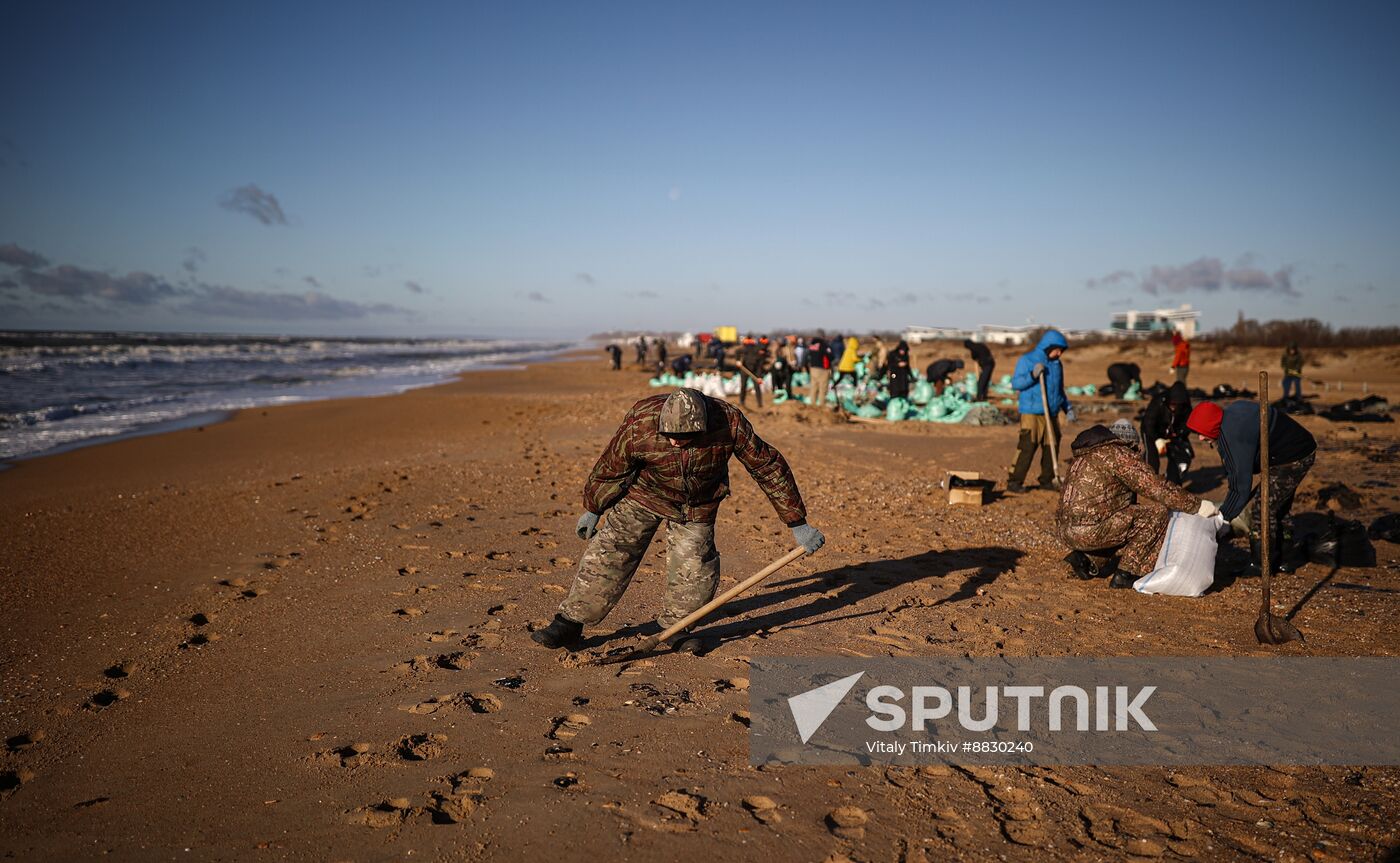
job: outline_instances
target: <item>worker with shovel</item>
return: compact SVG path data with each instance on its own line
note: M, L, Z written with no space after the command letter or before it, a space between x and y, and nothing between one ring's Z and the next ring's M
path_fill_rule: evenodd
M1071 423L1077 419L1065 393L1060 357L1068 347L1067 339L1057 330L1051 328L1042 337L1036 347L1018 359L1012 378L1012 386L1019 391L1020 430L1016 460L1010 472L1007 490L1014 493L1025 492L1023 483L1037 450L1041 450L1040 488L1059 490L1057 442L1059 438L1058 414L1064 412Z
M1259 515L1258 489L1252 489L1254 475L1260 474L1261 412L1258 404L1251 400L1238 400L1223 408L1212 402L1204 402L1196 406L1187 420L1187 427L1217 448L1228 479L1228 492L1219 510L1235 529L1236 535L1248 534L1252 560L1248 574L1257 576L1261 572L1262 520ZM1283 411L1269 406L1267 435L1270 558L1274 572L1292 572L1294 567L1284 561L1280 552L1284 538L1283 522L1289 514L1297 488L1313 465L1317 446L1314 436Z
M714 545L715 520L720 503L729 494L728 461L736 455L766 495L801 547L811 554L825 543L821 532L806 523L806 509L791 470L781 453L759 437L738 407L685 387L672 393L645 398L632 407L590 474L583 491L585 512L578 521L577 535L589 541L570 591L549 627L534 632L531 639L549 648L577 647L584 626L601 622L621 598L660 525L665 521L668 533L667 584L658 624L665 628L680 621L712 600L720 579L720 556ZM679 651L699 653L704 643L694 635L677 643ZM600 530L599 521L606 511L607 519Z

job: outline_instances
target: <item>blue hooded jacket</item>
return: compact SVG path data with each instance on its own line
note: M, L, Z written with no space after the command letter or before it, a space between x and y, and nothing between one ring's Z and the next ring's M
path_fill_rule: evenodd
M1038 362L1046 367L1045 382L1051 410L1051 416L1067 411L1069 403L1064 390L1062 365L1059 360L1050 360L1047 351L1054 347L1065 349L1069 346L1064 336L1057 330L1051 329L1044 334L1036 347L1018 359L1012 378L1012 387L1019 391L1019 410L1021 414L1044 415L1039 384L1030 373Z

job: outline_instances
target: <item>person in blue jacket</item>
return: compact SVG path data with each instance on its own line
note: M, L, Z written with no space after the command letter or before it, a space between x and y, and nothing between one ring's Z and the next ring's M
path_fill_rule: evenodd
M1077 419L1064 391L1063 371L1060 357L1068 347L1067 339L1057 330L1050 329L1042 337L1036 347L1018 359L1012 378L1012 387L1019 392L1020 430L1016 460L1011 470L1007 486L1008 492L1025 492L1023 483L1038 448L1041 452L1040 489L1059 489L1055 477L1055 460L1058 456L1051 448L1047 428L1053 427L1057 442L1061 433L1057 416L1063 411L1070 423ZM1042 401L1040 383L1043 376L1050 407L1048 411Z

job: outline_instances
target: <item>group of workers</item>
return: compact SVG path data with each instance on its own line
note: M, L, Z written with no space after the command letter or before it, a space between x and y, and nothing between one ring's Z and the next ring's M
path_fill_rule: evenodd
M1143 413L1141 431L1124 418L1108 426L1096 424L1074 437L1069 470L1062 484L1058 478L1059 418L1077 420L1065 389L1062 357L1070 347L1063 333L1051 329L1017 361L1010 383L1019 394L1020 430L1007 490L1020 493L1033 460L1040 454L1040 488L1059 490L1055 531L1071 552L1065 559L1077 578L1105 578L1112 587L1127 588L1154 568L1173 512L1221 517L1249 539L1252 573L1261 571L1263 520L1270 520L1270 562L1276 571L1291 571L1279 551L1295 492L1315 460L1316 439L1281 409L1268 407L1269 511L1262 514L1253 480L1260 470L1259 404L1247 399L1221 406L1206 400L1192 408L1186 384L1190 345L1174 338L1175 382L1157 392ZM715 544L715 521L720 504L729 493L728 460L738 457L798 543L811 554L824 545L824 535L811 525L792 470L783 455L759 436L740 408L688 387L642 399L630 409L586 480L577 532L588 544L570 590L550 625L532 633L532 640L548 648L580 647L584 626L601 622L619 601L662 523L667 529L666 589L656 624L664 628L682 620L714 598L720 578L720 556ZM799 368L811 372L815 393L837 376L855 373L858 339L745 340L737 350L740 364L757 376L769 361L789 374ZM1181 488L1191 433L1218 450L1229 485L1219 505ZM908 388L909 348L903 340L893 349L876 352L877 374L886 377L892 398ZM985 345L965 343L980 368L979 394L983 396L995 361ZM936 383L964 366L961 360L939 360L928 369L928 378ZM707 647L703 636L689 634L676 647L697 654ZM1285 374L1302 370L1295 345L1284 358ZM1168 462L1166 479L1158 474L1163 454Z

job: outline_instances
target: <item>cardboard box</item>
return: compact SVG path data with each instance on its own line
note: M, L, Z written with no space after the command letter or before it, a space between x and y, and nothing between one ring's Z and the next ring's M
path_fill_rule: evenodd
M948 501L950 505L964 504L982 506L985 500L985 486L981 485L956 487L952 482L955 477L961 480L981 480L980 473L968 471L949 471L944 482L949 494Z

